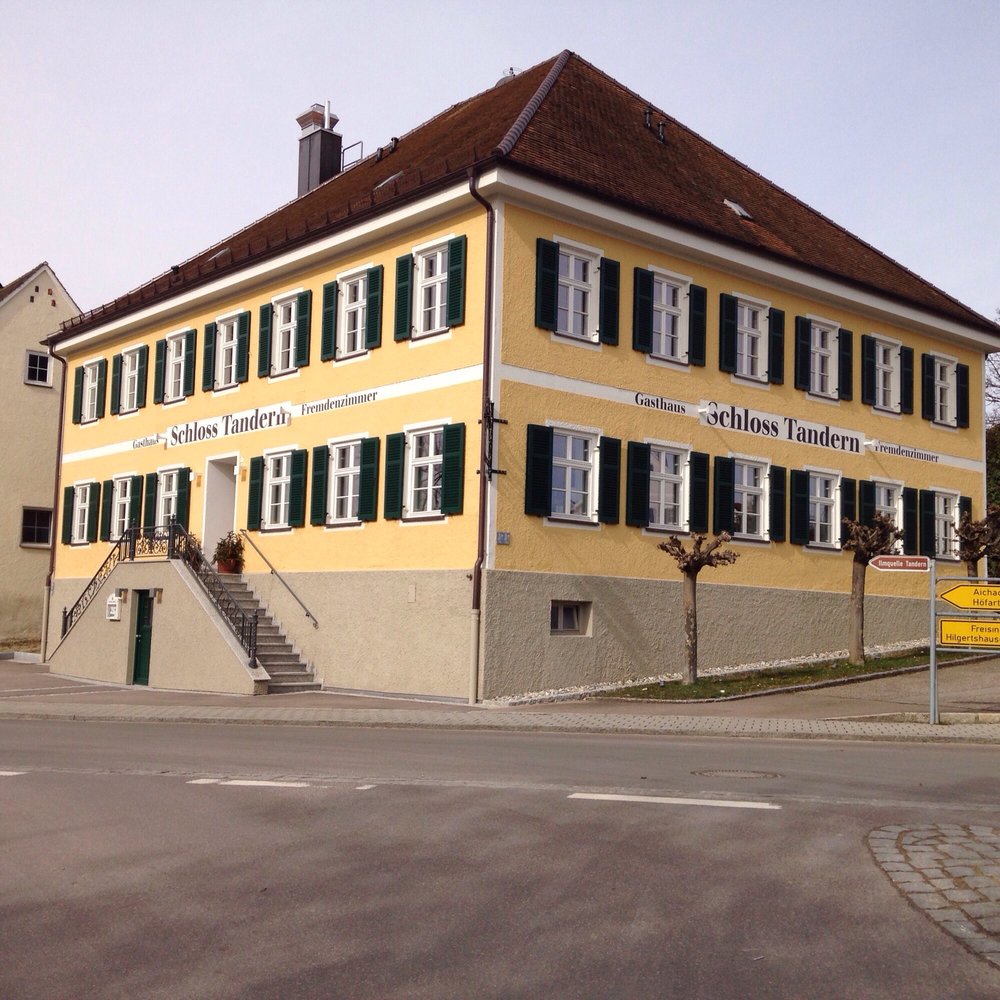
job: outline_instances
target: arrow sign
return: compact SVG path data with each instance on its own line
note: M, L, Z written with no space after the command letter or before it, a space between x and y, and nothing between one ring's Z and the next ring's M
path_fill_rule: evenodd
M992 584L963 584L951 588L940 595L940 598L957 608L965 610L1000 611L1000 585Z
M884 554L873 557L868 565L879 571L928 572L930 567L930 560L928 556L906 555L892 555Z
M1000 619L993 618L965 619L953 619L941 618L939 622L939 644L943 646L953 646L995 648L1000 645Z

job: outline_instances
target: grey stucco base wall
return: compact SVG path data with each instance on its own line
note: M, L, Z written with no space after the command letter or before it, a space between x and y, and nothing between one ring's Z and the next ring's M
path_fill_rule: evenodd
M486 573L483 604L480 695L485 699L681 672L685 657L681 582L490 570ZM698 582L699 668L707 669L822 654L847 648L850 598L847 594L709 584L702 577ZM929 641L927 601L908 598L868 597L865 606L865 645ZM591 602L589 635L550 635L550 609L552 600Z
M317 678L328 688L410 694L463 699L468 697L471 606L471 582L468 570L393 570L389 571L282 573L283 579L319 622L315 628L287 588L272 574L246 574L245 578L302 657L314 667Z
M153 607L149 688L252 695L266 689L266 672L248 667L247 656L229 629L220 621L212 605L186 568L178 562L120 562L86 611L63 641L59 639L62 608L74 604L88 581L59 581L54 588L49 632L48 663L53 672L81 678L128 685L132 680L137 604L135 590L161 590L161 597ZM119 621L106 620L106 600L119 589L128 592Z

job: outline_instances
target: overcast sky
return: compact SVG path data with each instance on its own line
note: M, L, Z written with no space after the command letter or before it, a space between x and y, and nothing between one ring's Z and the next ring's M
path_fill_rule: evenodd
M648 2L507 0L499 4L389 2L385 0L201 0L197 2L0 0L0 282L7 282L47 258L83 310L111 300L296 196L298 115L312 103L330 100L346 144L362 140L366 152L491 85L510 68L525 69L568 48L919 275L992 319L1000 300L1000 0L869 0L862 2L701 0Z

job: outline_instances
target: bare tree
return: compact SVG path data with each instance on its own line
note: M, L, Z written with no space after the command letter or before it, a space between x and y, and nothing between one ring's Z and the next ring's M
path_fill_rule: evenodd
M984 396L987 425L993 427L1000 419L1000 353L987 354L985 361L985 387ZM1000 309L996 310L996 320L1000 324Z
M696 584L698 575L702 568L733 564L740 554L722 547L731 540L731 535L723 531L708 542L705 534L694 534L691 539L691 547L688 551L677 536L672 535L657 547L674 557L683 576L683 602L685 621L685 636L686 660L682 683L691 684L697 681L698 661L698 637Z
M991 503L987 508L986 517L974 521L969 513L963 513L959 523L957 534L959 542L959 558L966 563L968 577L978 576L978 563L983 557L1000 557L1000 506Z
M850 664L859 666L864 664L864 605L866 573L869 562L877 555L890 554L895 550L896 544L903 536L903 532L897 528L891 516L876 512L870 525L844 518L846 536L843 546L844 550L853 551L851 594L850 599L849 660Z

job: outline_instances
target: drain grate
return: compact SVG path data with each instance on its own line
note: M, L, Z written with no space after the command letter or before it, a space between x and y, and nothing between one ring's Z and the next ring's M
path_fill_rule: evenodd
M774 779L783 777L780 773L750 770L734 769L711 769L707 770L700 770L692 772L693 775L705 777L720 778L755 779L764 779L762 778Z

